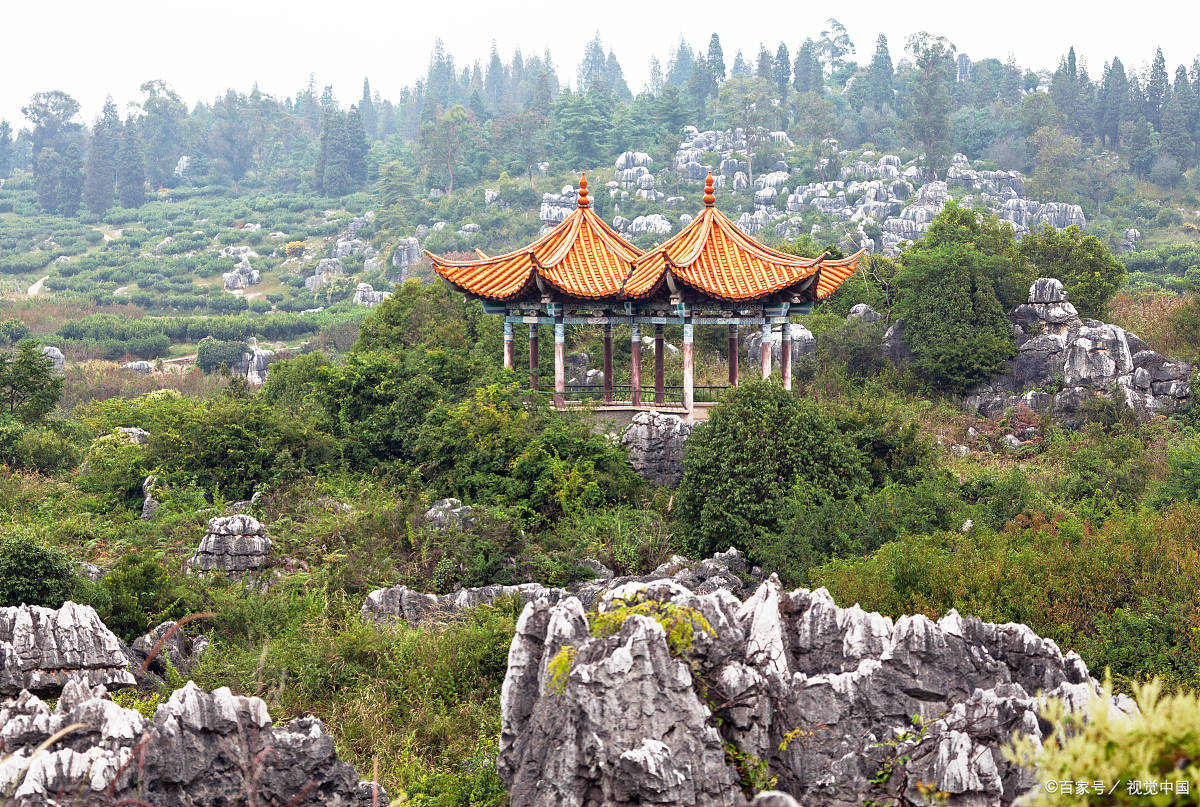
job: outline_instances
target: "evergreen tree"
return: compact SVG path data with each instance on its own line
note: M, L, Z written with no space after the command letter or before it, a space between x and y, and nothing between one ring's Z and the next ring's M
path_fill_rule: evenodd
M745 60L741 50L740 49L736 52L733 64L731 68L730 77L744 78L749 77L752 73L750 66Z
M1178 160L1182 166L1190 163L1194 150L1193 138L1189 130L1183 97L1187 95L1189 89L1185 84L1182 93L1178 86L1163 110L1162 119L1162 144L1164 149Z
M1161 48L1158 48L1151 67L1145 89L1145 104L1144 109L1145 115L1155 129L1161 131L1163 109L1169 98L1170 89L1169 78Z
M815 42L810 38L805 41L798 50L794 66L794 86L799 93L813 92L820 92L823 86L824 78Z
M0 179L4 179L8 177L11 172L13 165L13 143L11 135L11 126L7 120L0 120Z
M368 78L364 78L363 94L358 106L358 110L363 130L369 143L377 138L378 125L376 109L372 97Z
M682 89L686 88L692 72L695 67L695 56L689 45L681 39L676 52L669 64L664 84Z
M772 69L774 86L778 98L786 100L788 87L791 82L792 72L792 63L789 51L784 43L780 42L775 55Z
M187 109L178 94L163 82L156 80L142 84L141 90L146 96L142 105L144 113L139 122L147 176L153 187L167 187L174 183L174 170L184 150L183 131L187 116Z
M489 59L484 78L484 85L486 97L491 109L495 113L499 113L504 106L507 93L507 77L498 52L496 41L492 40ZM521 63L519 51L514 57L514 65Z
M765 46L760 44L760 48L757 59L755 74L758 77L768 82L768 86L774 84L774 60L772 56Z
M1129 122L1122 127L1123 131L1121 137L1124 141L1129 152L1130 167L1137 176L1144 178L1148 175L1158 155L1157 149L1154 142L1153 131L1150 122L1142 118L1135 122Z
M913 137L923 147L925 166L931 177L935 176L945 161L949 145L951 98L950 89L953 85L955 76L954 45L943 37L933 37L925 32L908 38L908 49L915 59L908 94L909 106L906 124Z
M882 33L877 37L876 49L867 70L866 81L867 85L866 98L868 103L878 108L894 106L893 64L891 59L886 37Z
M1097 131L1105 145L1116 148L1120 143L1120 123L1124 120L1128 120L1128 111L1130 91L1129 82L1120 59L1116 58L1105 68L1096 111Z
M82 192L84 181L82 156L78 143L69 143L60 165L58 183L58 197L57 201L58 211L61 215L72 217L77 215L81 201Z
M710 39L706 56L705 61L708 70L714 81L718 85L726 79L726 67L722 47L717 33L713 33Z
M607 64L604 51L599 32L597 32L594 37L585 47L583 57L577 71L577 87L580 92L586 92L594 88L606 87L611 92L611 87L607 81Z
M364 126L360 112L356 107L352 106L346 120L346 130L345 139L347 154L348 172L354 188L361 187L367 178L367 163L366 159L369 148Z
M115 105L109 96L104 106L101 117L94 126L88 154L85 184L83 192L84 202L90 211L96 215L101 215L112 205L115 191L116 165L116 157L121 131L121 121Z
M650 60L649 69L649 75L647 89L651 95L657 96L661 91L664 85L664 81L660 62L657 58L652 56Z
M45 213L53 215L59 212L59 184L62 174L62 157L55 149L45 146L36 156L35 167L36 165L35 183L39 204Z
M252 161L253 145L246 110L247 100L230 87L223 98L214 103L212 111L212 126L209 139L209 153L213 159L213 166L222 176L236 183L244 177Z
M708 67L705 56L699 56L693 70L687 86L687 94L691 99L694 107L699 115L703 115L706 100L716 94L718 85Z
M606 83L612 95L616 100L623 101L632 100L632 94L624 77L623 72L613 51L609 50L605 65L605 71Z
M122 125L116 160L116 195L121 206L127 208L138 208L145 202L145 166L140 140L135 122L131 118Z

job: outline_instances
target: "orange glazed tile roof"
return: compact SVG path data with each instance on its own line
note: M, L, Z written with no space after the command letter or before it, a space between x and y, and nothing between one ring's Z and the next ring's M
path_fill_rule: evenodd
M856 270L859 259L865 250L845 259L830 262L823 257L812 259L791 255L769 248L747 235L716 208L711 171L706 182L703 211L678 233L658 248L637 259L632 272L622 289L629 298L643 298L652 294L660 287L669 271L672 278L714 298L734 302L757 300L796 285L816 274L816 288L810 291L816 299L825 299Z
M437 273L462 291L488 300L505 301L519 298L537 279L569 296L591 299L617 297L635 262L644 252L624 240L593 211L588 198L586 175L581 177L577 208L562 222L544 236L521 250L490 258L480 253L481 261L454 261L440 258L426 251Z

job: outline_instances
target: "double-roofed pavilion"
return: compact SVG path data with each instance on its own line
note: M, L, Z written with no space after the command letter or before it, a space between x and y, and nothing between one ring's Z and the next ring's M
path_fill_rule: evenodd
M791 315L807 313L813 302L827 298L855 271L864 250L844 259L804 258L771 249L742 232L715 204L712 173L706 180L703 211L665 243L647 253L623 239L592 210L585 176L581 177L576 209L542 238L519 250L474 261L453 261L427 253L437 273L458 290L482 300L486 312L504 316L504 366L514 366L514 324L529 324L531 386L536 389L538 325L554 326L555 405L566 406L565 361L565 325L574 323L604 326L603 402L613 405L612 329L617 323L631 326L631 399L620 404L641 409L641 325L655 326L654 404L665 403L664 370L665 325L682 325L682 405L690 417L694 408L694 326L723 324L728 328L729 384L738 384L738 332L742 324L762 328L761 371L764 379L771 376L771 331L774 324L782 325L781 373L784 387L791 389Z

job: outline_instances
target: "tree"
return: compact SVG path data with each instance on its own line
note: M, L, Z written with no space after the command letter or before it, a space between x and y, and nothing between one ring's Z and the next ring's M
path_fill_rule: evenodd
M101 117L94 126L89 147L83 198L88 209L95 215L101 215L113 204L116 174L116 159L122 124L116 107L110 96L104 105Z
M776 97L782 100L786 99L788 87L792 76L792 62L788 49L784 43L780 42L775 55L772 67L772 75L776 92Z
M886 37L881 33L877 39L875 52L867 69L866 84L866 99L869 104L879 108L894 105L893 65L890 54Z
M599 32L597 32L591 41L586 45L582 59L577 72L577 86L579 91L584 92L594 88L605 87L611 92L612 88L607 82L606 59Z
M58 609L69 596L76 584L77 574L69 556L61 550L43 544L32 536L13 532L0 538L0 607L9 607L24 604Z
M466 150L471 140L470 128L472 123L472 118L463 106L457 105L448 111L422 126L418 149L423 170L434 182L444 182L447 195L452 195L454 186L454 169L462 164Z
M534 168L545 155L547 146L547 122L545 116L535 111L526 111L496 119L492 125L492 133L498 144L505 150L527 175L530 186L532 189Z
M746 552L757 563L761 563L772 535L782 532L792 498L815 489L836 497L846 497L870 485L866 458L851 439L841 432L826 408L794 395L769 382L752 381L732 390L725 400L711 411L710 419L689 437L683 476L676 499L689 548L700 557L734 546Z
M950 89L953 85L955 72L955 46L946 39L923 32L909 37L907 48L914 58L914 69L909 88L909 112L907 120L908 129L924 150L924 163L931 180L946 161L948 153L952 99Z
M848 35L846 28L837 19L831 18L827 20L828 28L822 31L818 47L819 58L829 67L831 73L836 72L846 64L846 57L854 53L855 47Z
M377 115L370 89L369 80L364 78L362 97L358 105L358 110L363 130L369 142L377 138Z
M13 167L13 144L11 134L11 126L7 120L0 120L0 179L6 179L10 174Z
M722 126L729 127L743 126L745 132L747 165L750 183L753 187L753 176L752 157L756 129L769 118L770 104L768 93L769 86L766 80L756 76L743 78L737 77L728 79L721 87L717 99L717 117Z
M1096 236L1083 234L1076 225L1060 231L1045 223L1041 229L1030 233L1021 240L1019 247L1020 255L1036 268L1038 276L1058 278L1063 284L1069 299L1083 318L1101 318L1108 302L1125 281L1125 267Z
M806 39L798 50L793 69L794 73L793 84L798 93L819 92L823 84L823 77L815 43L810 39Z
M236 367L247 349L245 343L240 341L228 341L218 340L210 336L202 339L197 343L197 352L196 365L205 373L210 373L221 368L228 371Z
M1114 58L1113 62L1106 66L1101 85L1096 112L1098 134L1107 145L1114 148L1120 145L1120 122L1129 120L1130 86L1122 64L1118 58Z
M57 187L57 202L58 212L62 215L72 217L78 214L84 181L82 159L79 146L75 143L69 143L60 165Z
M145 82L140 89L145 95L142 105L144 113L139 122L146 174L153 187L160 188L170 186L174 180L174 170L183 151L183 130L187 116L187 109L177 93L160 80Z
M60 91L36 92L27 104L22 107L22 112L32 125L31 139L31 152L34 156L34 175L41 173L37 159L43 149L49 149L61 156L65 151L67 143L80 128L74 120L80 109L79 103L69 95Z
M145 168L139 135L135 123L131 119L126 121L120 134L116 162L116 195L121 206L127 208L138 208L145 202Z
M224 176L236 183L243 178L251 163L253 146L248 119L246 98L230 88L212 107L212 127L209 140L209 151L214 160L215 168Z
M358 109L352 105L346 119L345 141L347 154L348 171L353 188L361 187L367 177L367 155L369 146L361 115Z
M19 342L14 351L0 352L0 411L27 426L37 426L54 408L62 391L63 379L54 369L53 361L43 354L40 344L28 339Z
M36 156L35 164L39 167L35 181L39 204L45 213L53 215L59 212L59 184L62 172L62 156L55 150L51 148L43 148Z
M749 77L752 73L750 66L745 60L740 48L736 53L730 72L730 77Z
M1185 73L1182 77L1182 82L1177 81L1175 90L1166 104L1162 112L1161 138L1164 149L1184 165L1189 163L1194 152L1194 141L1190 130L1187 110L1191 104L1191 90Z
M1033 268L1020 254L1012 225L993 214L960 207L956 202L950 201L935 219L915 248L930 248L948 245L964 245L978 250L982 255L977 264L992 286L1003 310L1008 310L1026 301L1029 287L1037 276Z
M718 34L714 32L711 37L705 59L705 63L712 78L714 83L718 85L724 81L726 77L726 66L724 60L723 50L719 38Z
M1144 113L1155 129L1161 131L1163 109L1170 96L1170 85L1164 57L1161 48L1157 48L1145 89L1145 108Z

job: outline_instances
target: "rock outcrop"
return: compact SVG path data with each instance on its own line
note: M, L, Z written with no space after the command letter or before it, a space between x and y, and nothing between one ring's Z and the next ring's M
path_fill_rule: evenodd
M456 498L445 498L434 503L423 515L423 522L436 531L459 530L470 529L474 524L475 520L472 515L473 509Z
M376 306L392 296L392 292L383 290L377 291L369 284L365 283L357 284L353 302L357 304L372 307Z
M963 404L985 416L995 417L1012 407L1023 405L1036 412L1053 415L1059 422L1071 427L1080 425L1087 402L1098 396L1120 395L1139 420L1182 408L1190 398L1190 366L1183 362L1173 361L1149 349L1139 338L1115 325L1080 318L1058 279L1040 278L1030 288L1029 302L1009 312L1019 350L1008 363L1006 373L967 391Z
M392 254L391 262L393 267L399 271L399 280L407 279L411 267L415 266L421 261L421 252L417 237L407 237L399 240Z
M57 609L26 605L0 608L0 696L13 696L25 689L41 696L57 695L69 681L80 681L90 686L99 684L115 687L136 685L130 659L120 641L103 623L92 607L68 601Z
M232 373L245 377L249 384L257 386L264 384L267 376L269 361L275 355L274 351L262 349L258 347L256 338L252 337L247 340L247 352L243 353L241 358L237 365L230 369Z
M225 291L243 290L261 283L261 273L252 267L248 260L244 259L236 265L234 270L222 274L222 286Z
M578 582L563 588L547 587L537 583L525 583L513 586L497 585L469 588L443 595L418 592L402 585L371 591L361 608L361 615L366 620L384 624L401 621L413 624L449 621L461 617L468 609L489 603L504 597L518 597L524 604L542 600L556 604L571 596L586 608L592 608L606 591L625 585L667 580L686 590L705 593L723 589L742 597L749 593L749 587L764 578L761 569L749 567L744 555L734 548L699 562L676 556L645 576L617 576L597 561L586 558L580 563L595 572L595 579Z
M264 526L253 516L242 514L215 517L209 521L206 534L195 552L187 562L190 569L201 571L220 571L235 576L264 569L268 562L272 543L266 535Z
M646 480L659 485L676 486L682 478L683 470L684 443L693 430L695 425L675 415L665 414L654 411L644 411L634 415L629 425L622 431L620 439L626 449L633 469Z
M6 755L0 762L0 792L8 794L10 807L40 807L54 804L92 807L122 804L176 805L183 807L242 804L347 807L369 807L374 784L361 782L353 767L337 758L333 739L316 717L303 717L275 727L261 698L234 696L227 687L206 694L190 681L159 706L152 720L110 701L104 687L70 682L53 710L29 691L0 704L0 744ZM48 749L38 748L45 740L70 726L70 730ZM387 804L387 797L380 788L374 803Z
M320 260L313 275L305 279L305 288L310 291L315 291L327 283L331 278L345 276L344 266L340 258L333 257Z
M1020 624L988 624L952 611L936 622L920 615L892 619L855 608L838 608L826 589L785 591L773 575L743 602L727 590L701 594L669 581L620 585L603 593L598 608L620 618L599 624L576 598L538 600L524 607L511 648L501 701L502 723L498 769L515 805L598 804L747 805L732 759L761 760L778 779L777 787L800 803L849 807L866 802L924 804L917 782L931 783L949 794L949 805L1007 805L1034 784L1034 774L1007 761L1001 751L1015 731L1041 740L1038 693L1063 699L1074 709L1100 690L1081 660ZM780 794L757 804L793 804ZM691 642L684 641L683 622L693 630ZM1126 698L1112 708L1133 709ZM635 610L620 607L645 602Z
M62 372L65 365L65 359L63 354L59 348L54 346L44 345L41 351L43 356L49 359L52 365L52 369L58 372Z

